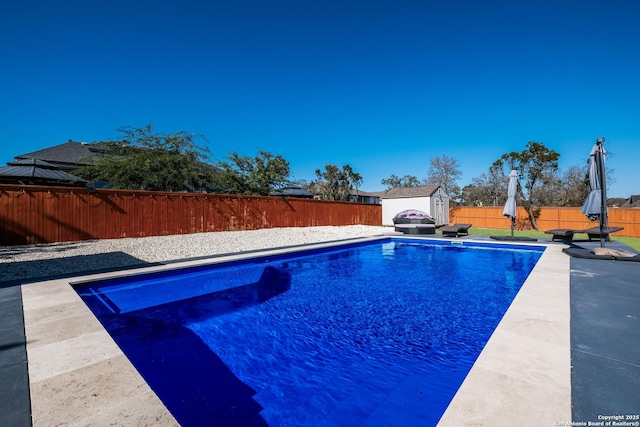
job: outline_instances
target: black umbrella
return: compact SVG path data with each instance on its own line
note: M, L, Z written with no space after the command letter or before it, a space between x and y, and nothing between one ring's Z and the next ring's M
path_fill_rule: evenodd
M589 181L591 190L581 210L589 220L595 221L599 219L600 225L601 247L604 247L604 243L607 229L607 219L608 213L606 203L606 186L605 163L606 152L602 144L606 138L600 136L590 152L589 171Z

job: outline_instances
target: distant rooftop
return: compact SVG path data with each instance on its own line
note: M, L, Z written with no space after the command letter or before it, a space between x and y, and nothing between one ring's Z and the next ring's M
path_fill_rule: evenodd
M367 197L380 197L380 194L384 192L367 192L360 190L356 189L352 189L350 193L352 195Z
M634 207L640 207L640 195L632 195L620 206L625 208Z
M308 198L310 199L314 197L313 193L306 191L300 188L284 188L272 191L269 195L272 196L292 197L303 198Z
M36 159L45 161L61 169L72 170L90 164L91 160L105 152L105 143L95 143L77 142L70 140L65 143L46 148L41 150L19 155L14 157L15 161L30 159Z

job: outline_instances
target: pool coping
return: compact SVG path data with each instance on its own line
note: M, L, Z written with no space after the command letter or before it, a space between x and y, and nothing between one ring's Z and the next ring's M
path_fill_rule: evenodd
M21 287L23 301L33 425L79 424L84 425L122 424L133 425L178 425L175 420L73 289L73 284L115 277L239 260L259 256L296 252L392 238L401 240L403 236L375 236L369 237L233 254L150 266L128 271L124 270L30 283ZM564 245L530 242L531 246L545 246L546 250L509 308L440 421L439 425L483 425L499 423L522 423L525 415L536 414L536 425L554 425L571 420L570 348L569 325L569 258L561 252ZM465 238L464 242L489 243ZM509 245L508 241L489 245ZM460 239L450 240L460 245ZM525 246L529 242L516 242Z
M525 425L548 426L571 425L571 359L570 336L570 258L562 252L564 245L542 244L546 249L515 298L470 371L439 422L438 426L509 425Z

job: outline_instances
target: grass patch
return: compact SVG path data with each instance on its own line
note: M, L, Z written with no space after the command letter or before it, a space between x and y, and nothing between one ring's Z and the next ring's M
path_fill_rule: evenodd
M640 252L640 238L630 237L613 237L612 240L621 242L634 249Z
M470 229L470 234L486 236L511 236L511 230L498 229L476 228L474 227ZM550 238L550 235L545 234L544 232L532 230L514 230L514 236L519 237L546 238Z
M511 230L497 229L474 228L476 227L470 229L470 234L489 236L511 236ZM640 252L640 238L630 237L620 237L612 234L612 240L621 242L634 249ZM514 236L521 237L544 238L550 238L551 236L541 231L529 230L514 230Z

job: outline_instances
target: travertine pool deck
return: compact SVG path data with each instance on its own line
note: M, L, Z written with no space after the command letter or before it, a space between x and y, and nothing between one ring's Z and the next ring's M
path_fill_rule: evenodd
M72 283L122 275L122 271L111 273L34 283L22 287L33 425L153 425L176 425L176 422L69 284ZM523 425L523 414L537 413L536 425L550 425L571 420L571 387L569 325L569 257L562 253L562 246L550 244L507 312L441 420L440 425L493 425L497 422ZM173 265L138 269L136 273L201 264L212 261L197 260ZM236 255L231 257L217 257L215 263L243 257Z
M439 423L443 426L476 425L525 425L545 426L570 425L572 412L570 317L570 257L561 252L565 245L541 241L530 243L548 247L516 297ZM72 288L70 283L122 275L122 271L110 273L45 281L22 286L22 290L33 425L178 425L173 418ZM133 274L241 258L246 254L205 260L201 259L134 270ZM472 237L457 241L474 241Z
M552 426L571 421L570 306L570 280L569 257L562 253L562 246L547 245L547 248L522 287L477 360L440 421L438 426L489 426L493 425Z

